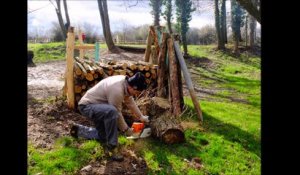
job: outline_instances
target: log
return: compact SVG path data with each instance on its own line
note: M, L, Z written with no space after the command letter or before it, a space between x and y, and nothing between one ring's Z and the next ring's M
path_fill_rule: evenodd
M177 40L176 42L175 40L174 45L174 46L178 60L179 60L180 66L184 76L185 80L186 83L192 100L195 108L196 108L197 115L200 120L200 125L202 121L203 123L203 118L202 113L199 102L196 97L194 89L191 78L187 69L187 67L184 60L183 56L180 50L180 47Z
M162 45L161 50L158 57L158 61L157 82L158 89L157 90L157 96L160 97L166 97L165 84L166 65L165 63L167 42L166 43L168 35L167 33L163 33L162 38Z
M169 83L172 101L171 103L172 105L172 111L173 115L177 117L178 116L181 114L180 99L180 92L178 84L178 73L176 73L180 70L177 70L177 64L178 64L176 59L175 54L173 43L173 39L172 38L168 38L167 42L168 44L168 53L170 64L169 62L170 74L170 83Z
M152 132L151 135L157 138L163 142L167 144L170 144L181 143L185 141L184 131L182 126L180 125L180 121L173 116L172 115L169 111L167 111L155 119L151 119L150 126Z
M150 116L150 118L155 118L166 111L169 111L171 108L171 106L167 99L159 97L154 97L150 98L141 98L137 100L136 99L136 103L139 108L143 114Z

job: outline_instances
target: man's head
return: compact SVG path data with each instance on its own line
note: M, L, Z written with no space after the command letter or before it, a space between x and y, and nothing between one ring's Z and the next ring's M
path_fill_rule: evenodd
M141 91L147 88L147 84L146 84L144 75L140 72L138 72L133 76L128 78L128 77L126 78L129 85L128 90L129 88L129 93L133 95L140 93Z

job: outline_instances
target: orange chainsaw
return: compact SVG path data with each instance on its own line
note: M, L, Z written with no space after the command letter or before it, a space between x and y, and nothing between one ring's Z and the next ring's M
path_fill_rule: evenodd
M133 130L133 135L126 138L128 139L132 139L145 138L150 136L151 134L151 128L147 126L145 126L145 124L141 122L134 122L131 127Z

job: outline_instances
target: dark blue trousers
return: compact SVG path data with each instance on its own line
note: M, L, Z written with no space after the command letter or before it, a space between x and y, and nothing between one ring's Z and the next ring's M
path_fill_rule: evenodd
M106 104L89 104L87 105L79 105L78 108L82 115L86 116L87 117L93 121L96 127L96 130L92 128L86 129L88 128L84 126L79 128L78 136L80 136L80 132L83 137L85 137L89 139L93 138L97 139L95 133L95 131L98 135L98 139L102 142L106 143L111 146L117 146L118 142L118 135L117 120L119 116L118 113L117 109L112 105Z

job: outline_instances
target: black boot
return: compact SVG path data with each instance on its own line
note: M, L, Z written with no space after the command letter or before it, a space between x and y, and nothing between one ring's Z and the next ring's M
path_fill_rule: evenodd
M118 151L118 150L117 146L113 146L108 144L109 145L106 145L105 149L105 153L108 157L110 160L115 161L116 161L120 162L124 160L123 154L122 156Z
M73 124L71 127L70 134L72 137L77 138L78 138L78 126Z

